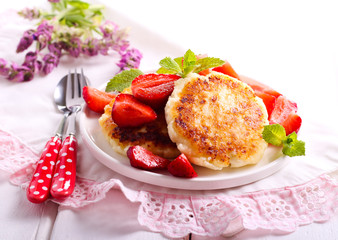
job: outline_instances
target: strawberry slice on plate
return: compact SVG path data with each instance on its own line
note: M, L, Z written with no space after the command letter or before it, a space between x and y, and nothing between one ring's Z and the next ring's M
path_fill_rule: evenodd
M234 78L239 79L239 75L236 72L232 67L228 61L224 61L226 62L222 65L214 68L211 70L214 71L222 73L230 76Z
M133 147L129 147L127 151L127 155L130 161L131 166L141 169L145 170L149 170L166 169L168 165L170 162L169 160L161 157L154 154L150 151L140 146L131 146Z
M169 163L168 168L169 174L170 172L173 176L185 178L193 178L198 176L193 167L187 158L184 154L180 154L178 157L171 162Z
M104 92L92 87L86 86L83 89L83 98L89 108L90 109L95 112L99 113L103 113L104 111L104 107L112 101L116 96L116 94Z
M132 82L131 89L134 96L139 100L156 109L162 107L166 104L168 98L171 94L174 88L174 82L180 78L180 76L172 74L156 74L152 73L138 76Z
M120 93L116 97L112 109L112 118L115 123L120 127L137 127L155 120L157 116L156 112L149 106L137 100L133 95Z
M274 124L278 123L284 127L286 131L286 135L288 135L293 132L298 132L301 126L302 122L302 121L301 117L297 115L297 109L298 111L297 105L296 103L289 100L284 96L279 96L276 100L275 106L270 116L270 124Z
M265 105L269 116L270 116L275 106L276 100L281 94L270 87L264 84L250 78L244 76L240 76L240 80L248 84L254 91L256 95L262 99Z

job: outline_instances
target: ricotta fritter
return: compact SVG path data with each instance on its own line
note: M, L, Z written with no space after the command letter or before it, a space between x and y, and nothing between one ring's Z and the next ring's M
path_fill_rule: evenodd
M167 158L174 158L179 155L180 152L178 150L175 143L171 141L168 135L167 125L165 119L164 112L158 112L156 120L140 127L132 127L128 128L124 127L120 127L112 121L111 113L114 102L114 100L105 106L105 111L99 119L99 123L105 137L113 148L113 150L123 155L126 155L126 152L130 146L139 145L162 157ZM123 92L128 93L131 91L127 89Z
M165 115L168 126L168 132L171 140L177 144L177 148L188 157L191 162L198 165L217 170L227 167L240 167L249 164L255 164L261 159L268 145L262 138L262 133L264 126L268 124L268 116L265 105L260 98L256 97L253 90L246 84L229 76L220 73L212 72L206 76L202 76L193 73L188 75L186 78L176 81L174 90L167 103L165 109Z

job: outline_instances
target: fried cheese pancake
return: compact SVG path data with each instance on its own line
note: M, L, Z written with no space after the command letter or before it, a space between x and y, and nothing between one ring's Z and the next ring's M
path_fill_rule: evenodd
M221 73L212 72L206 76L202 76L193 73L188 75L186 78L176 81L174 90L167 103L165 109L165 115L168 126L168 132L172 141L176 143L179 150L186 155L192 163L212 169L219 170L225 167L240 167L249 164L255 164L261 159L268 145L262 138L262 133L264 126L269 124L267 111L265 106L261 99L255 96L254 91L246 84L236 79Z
M114 123L111 116L111 113L114 102L114 100L110 102L110 104L106 105L104 114L99 118L99 123L104 135L114 150L115 151L123 155L126 155L126 152L130 146L139 145L162 157L167 158L173 158L177 157L180 153L177 148L175 143L171 141L168 135L168 131L167 126L165 119L164 112L157 113L157 119L152 122L140 127L128 128L123 128ZM130 89L126 89L122 92L127 93L131 93Z

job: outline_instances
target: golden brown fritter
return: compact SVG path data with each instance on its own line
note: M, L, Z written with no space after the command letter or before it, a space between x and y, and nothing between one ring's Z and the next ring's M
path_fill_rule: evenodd
M264 126L268 124L268 117L266 109L261 99L257 98L252 89L246 84L236 79L220 73L213 72L206 76L201 76L197 74L191 74L184 79L178 80L175 84L175 88L167 103L165 108L166 120L168 124L169 135L172 141L176 143L179 150L186 155L191 162L197 165L204 166L213 169L221 169L224 167L239 167L244 165L257 163L262 157L264 152L267 147L267 143L262 138L262 133Z

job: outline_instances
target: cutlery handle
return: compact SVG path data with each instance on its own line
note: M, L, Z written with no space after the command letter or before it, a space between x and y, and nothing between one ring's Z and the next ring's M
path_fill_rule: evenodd
M61 145L61 139L58 135L53 136L46 144L44 149L38 162L34 173L31 181L27 189L27 197L30 202L35 203L41 203L45 201L49 196L49 192L51 184L52 177L54 170L56 161Z
M51 188L50 192L53 197L57 199L63 199L71 195L74 189L75 185L76 173L77 151L77 141L74 135L70 134L64 141L59 154L58 160L57 160L53 178L52 181Z

